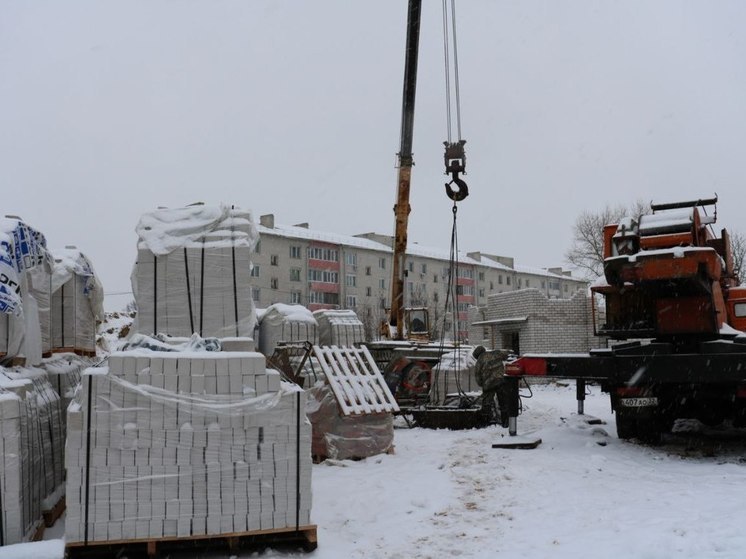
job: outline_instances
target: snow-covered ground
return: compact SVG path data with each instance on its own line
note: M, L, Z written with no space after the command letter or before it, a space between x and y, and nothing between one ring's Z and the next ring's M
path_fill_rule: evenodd
M544 442L534 450L496 450L490 446L508 435L499 427L466 431L434 431L400 428L395 432L396 453L357 462L328 462L314 466L314 497L313 520L318 526L319 547L313 554L273 550L244 555L248 557L306 557L310 559L438 558L449 557L480 558L603 558L607 557L660 558L740 558L746 555L746 512L742 497L746 481L746 445L739 432L671 437L664 446L655 448L618 440L607 397L594 387L586 402L586 414L605 420L606 425L590 425L575 413L574 386L534 386L534 397L524 401L525 413L519 418L519 433L539 436ZM0 549L0 558L56 559L62 557L62 541L54 540Z

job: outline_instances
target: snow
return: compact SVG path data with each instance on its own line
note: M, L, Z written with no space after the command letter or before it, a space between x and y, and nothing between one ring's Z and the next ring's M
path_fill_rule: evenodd
M269 320L271 324L281 324L284 322L297 322L317 325L317 322L312 312L302 305L295 305L280 303L274 303L262 312L261 318L257 319L260 321Z
M161 208L153 212L143 214L136 228L139 239L139 247L148 249L159 257L203 239L212 246L248 246L253 249L259 236L250 213L237 208L231 208L226 205L216 207L197 204L181 208Z
M707 442L674 439L659 448L618 440L607 396L593 386L585 402L586 413L607 422L603 425L590 425L576 412L574 385L532 386L533 398L523 400L525 410L518 422L519 434L539 437L544 442L534 450L492 449L491 444L508 439L506 430L498 427L464 431L452 431L396 428L395 453L357 461L328 461L314 466L312 522L318 525L319 548L311 555L292 550L266 550L260 553L245 552L238 557L333 559L395 559L456 557L473 558L566 558L629 557L698 559L704 557L741 558L746 547L745 516L741 496L746 477L743 458L746 443L742 432L726 439L727 433L713 432ZM61 540L0 548L0 558L61 559ZM216 553L199 556L226 559L231 555Z

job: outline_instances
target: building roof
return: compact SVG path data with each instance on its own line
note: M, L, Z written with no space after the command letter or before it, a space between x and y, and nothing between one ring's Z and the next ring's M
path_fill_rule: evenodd
M272 228L261 225L256 226L260 235L273 235L288 238L294 238L327 243L382 252L388 254L392 254L392 249L389 245L361 237L321 231L300 226L276 224ZM459 263L463 265L471 265L509 272L514 272L583 283L588 283L582 279L552 272L544 268L516 265L512 268L487 257L477 260L468 256L466 252L459 251ZM414 242L409 242L407 248L407 254L446 262L450 261L450 252L444 249L424 246Z

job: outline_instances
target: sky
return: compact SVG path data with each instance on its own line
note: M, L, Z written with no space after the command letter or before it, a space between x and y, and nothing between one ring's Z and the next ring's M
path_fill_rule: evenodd
M284 0L84 0L48 1L0 0L0 179L3 214L18 215L46 234L50 248L75 245L90 256L108 294L127 292L136 249L135 225L144 212L196 202L236 204L285 224L308 222L313 229L345 234L393 232L406 26L406 1ZM466 143L469 197L458 205L459 249L513 256L518 264L543 267L563 265L571 243L573 222L581 211L598 211L608 204L720 197L718 226L744 232L746 118L746 5L739 1L470 1L456 4L462 131ZM448 249L452 224L451 201L445 196L442 155L447 132L441 3L424 0L415 117L409 240Z

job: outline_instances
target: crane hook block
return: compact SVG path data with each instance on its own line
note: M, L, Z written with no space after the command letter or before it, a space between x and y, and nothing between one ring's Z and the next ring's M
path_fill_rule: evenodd
M455 202L459 202L465 199L469 195L467 183L459 177L457 172L453 172L451 182L445 184L446 193L449 198ZM457 188L456 190L451 186L455 184Z
M445 185L447 196L455 202L461 201L468 196L468 188L465 181L458 176L462 173L466 174L465 167L466 160L464 146L467 140L460 140L454 143L448 142L444 142L445 148L444 162L445 162L445 174L450 174L452 178L451 182ZM453 184L457 187L454 191Z

